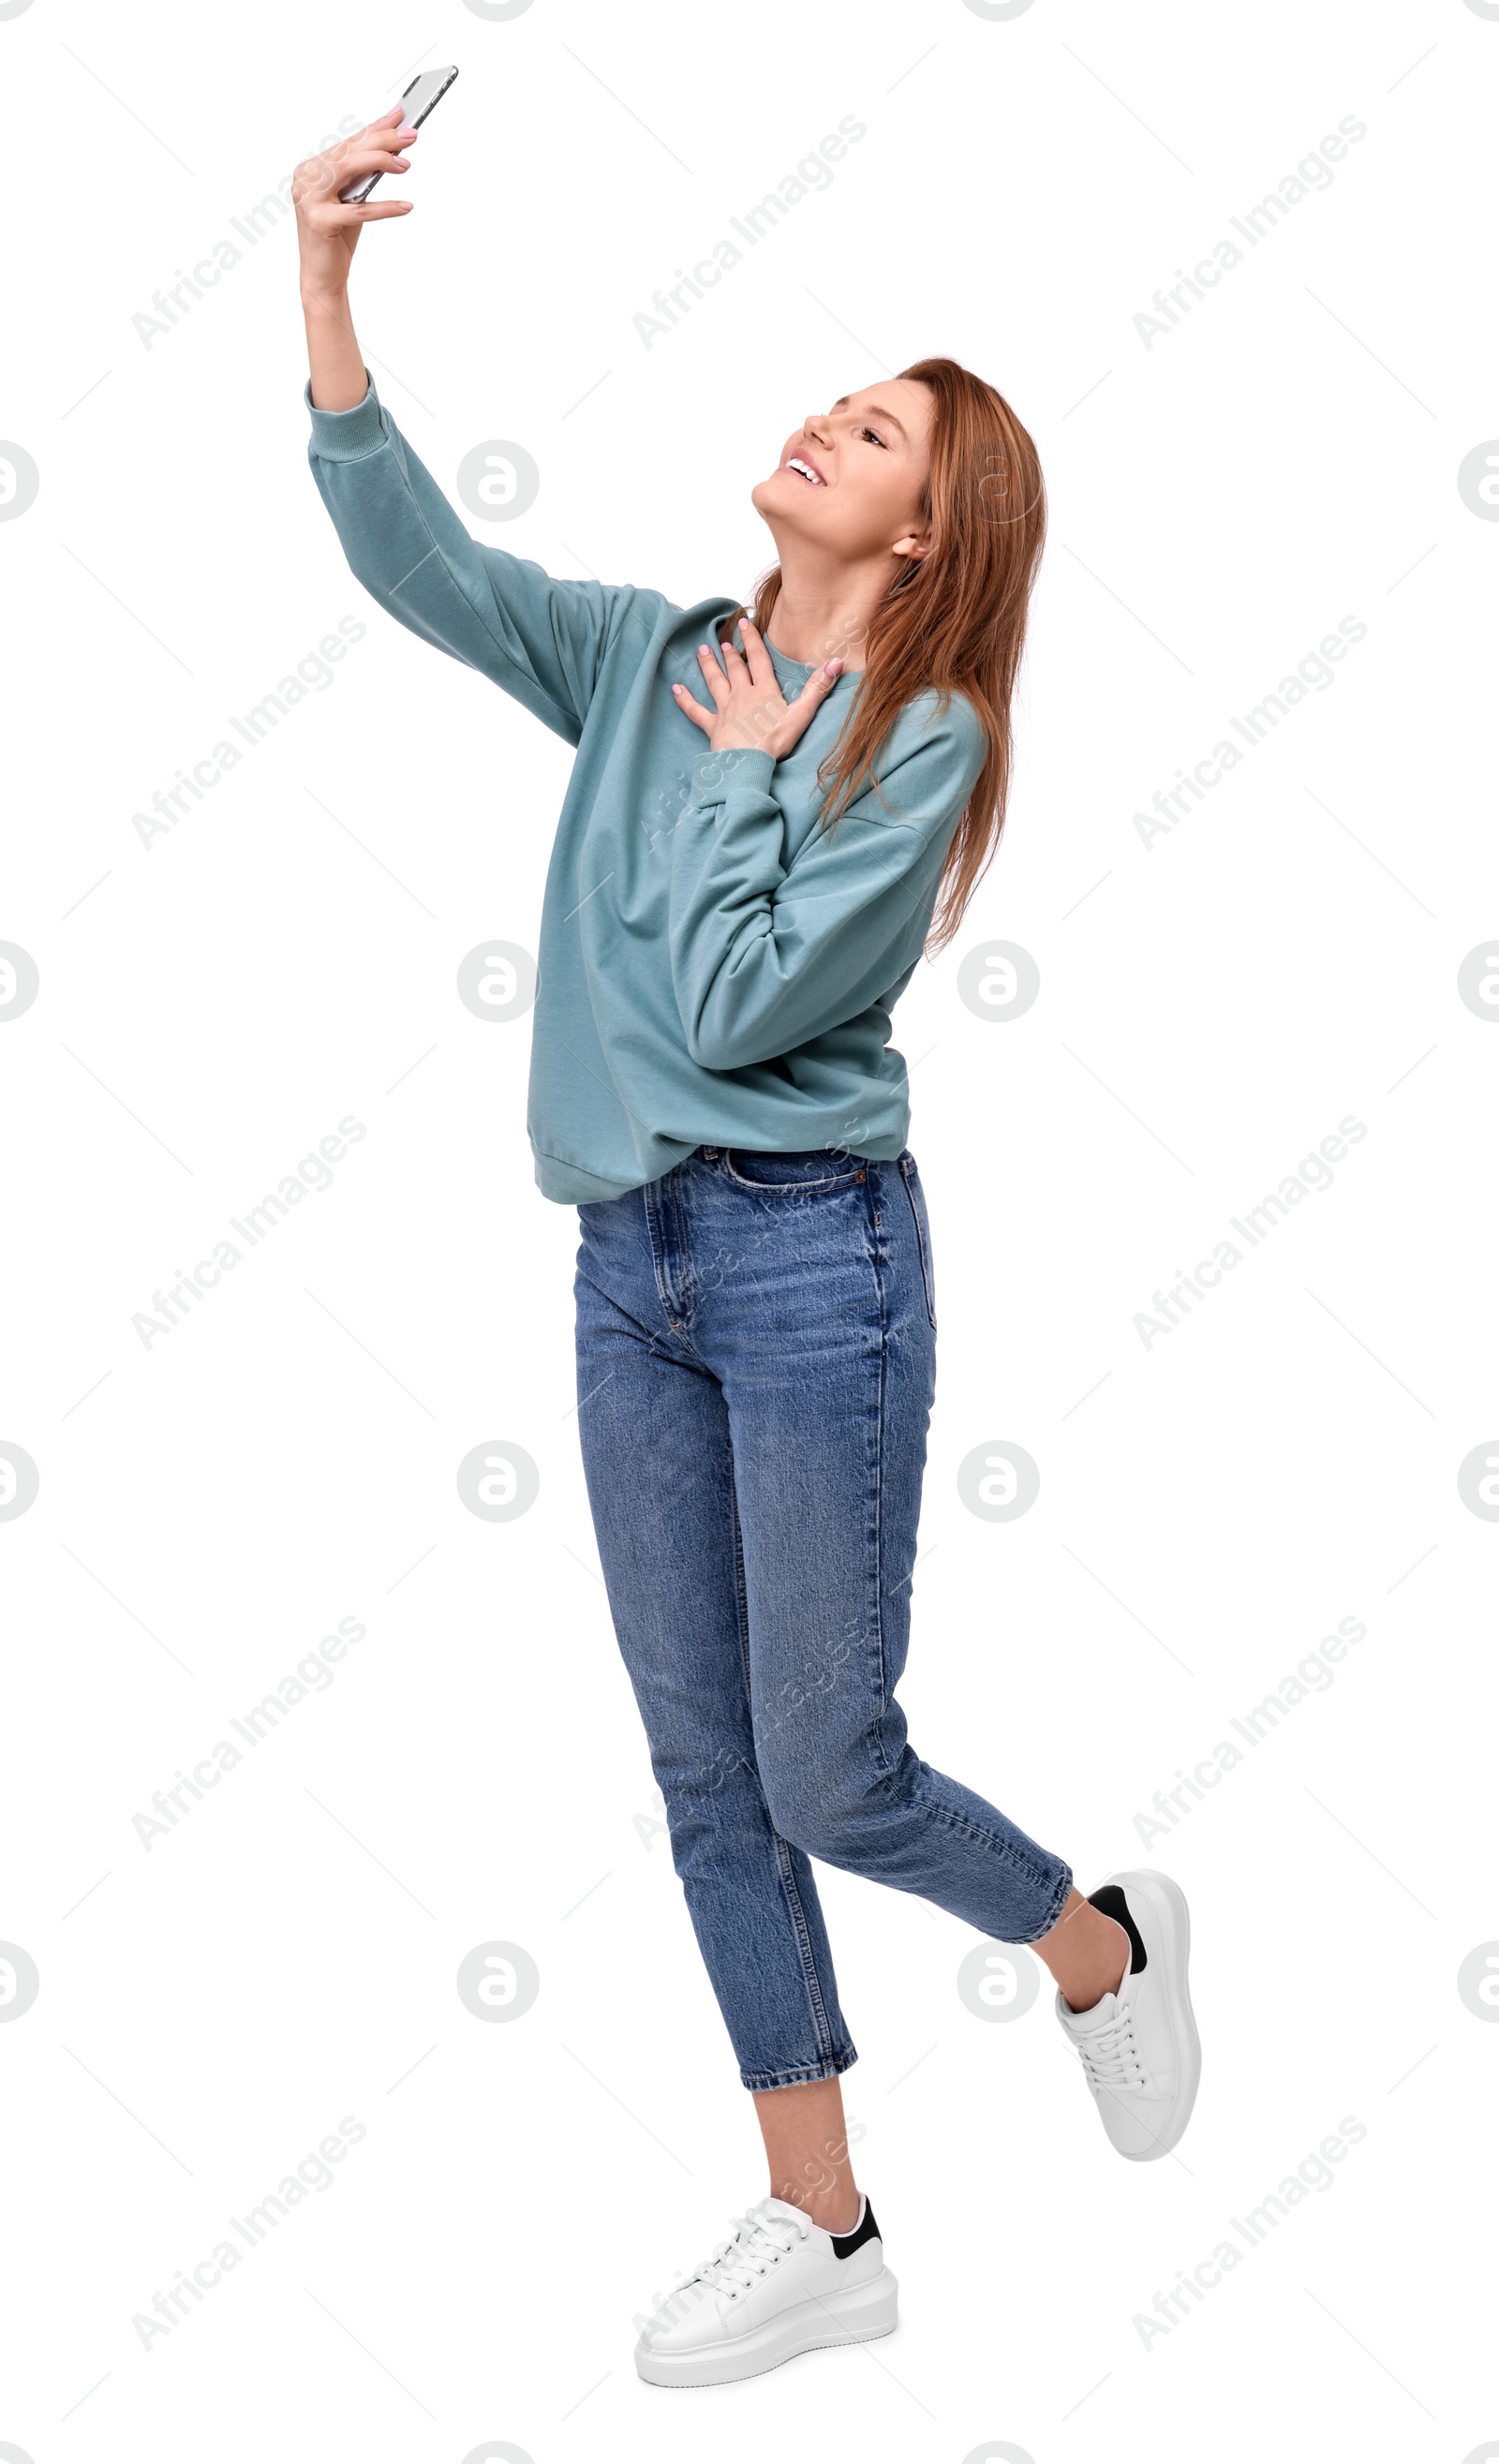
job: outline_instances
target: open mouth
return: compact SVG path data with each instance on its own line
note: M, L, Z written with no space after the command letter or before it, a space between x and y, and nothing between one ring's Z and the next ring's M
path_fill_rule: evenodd
M782 466L785 471L796 473L805 483L819 487L826 484L821 474L812 464L799 456L792 456Z

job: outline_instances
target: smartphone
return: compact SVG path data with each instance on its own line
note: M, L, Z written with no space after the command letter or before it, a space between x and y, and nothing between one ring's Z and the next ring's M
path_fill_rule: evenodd
M404 124L418 129L459 74L454 65L420 73L405 91L401 99L406 112ZM385 173L376 170L339 191L340 202L364 202Z

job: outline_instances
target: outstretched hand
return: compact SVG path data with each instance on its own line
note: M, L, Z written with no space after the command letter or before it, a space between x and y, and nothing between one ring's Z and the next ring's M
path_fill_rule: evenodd
M785 702L761 635L746 615L738 621L746 650L742 653L730 643L722 644L723 668L706 644L698 651L699 668L715 707L707 710L681 685L671 686L678 708L705 733L714 753L734 749L764 750L779 761L800 739L816 712L832 690L845 663L840 659L829 660L812 673L793 702Z
M386 197L360 203L343 203L338 190L368 173L400 174L410 168L405 149L416 141L417 131L406 123L404 106L399 102L358 134L298 165L294 176L293 196L298 225L303 291L342 293L361 230L369 222L405 216L412 210L410 200Z

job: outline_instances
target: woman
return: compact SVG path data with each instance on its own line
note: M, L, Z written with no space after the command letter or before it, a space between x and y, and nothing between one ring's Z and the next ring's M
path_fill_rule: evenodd
M1199 2072L1181 1892L1157 1873L1124 1873L1085 1898L1063 1860L911 1749L898 1704L936 1353L932 1245L889 1014L928 940L950 938L999 836L1010 762L1010 703L1045 517L1033 443L997 392L948 360L930 360L804 421L753 495L780 557L750 612L719 598L682 610L652 591L564 581L469 537L378 401L353 333L345 283L361 228L411 209L404 200L342 206L337 189L366 171L407 169L400 106L297 173L314 473L359 580L398 621L493 679L577 748L543 900L528 1123L542 1194L576 1207L579 1438L611 1611L667 1808L674 1865L766 2148L771 2191L644 2327L636 2367L652 2384L713 2384L753 2375L810 2347L874 2338L895 2325L895 2283L848 2155L839 2076L853 2060L808 1858L924 1896L992 1939L1033 1946L1115 2148L1135 2161L1164 2155L1185 2128Z

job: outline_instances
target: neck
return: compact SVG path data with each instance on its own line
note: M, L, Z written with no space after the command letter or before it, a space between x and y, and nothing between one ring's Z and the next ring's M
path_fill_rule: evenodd
M893 561L888 553L862 565L809 558L789 544L781 557L781 584L770 622L775 648L787 659L813 666L832 657L842 657L847 671L861 671L866 663L868 627L893 577Z

